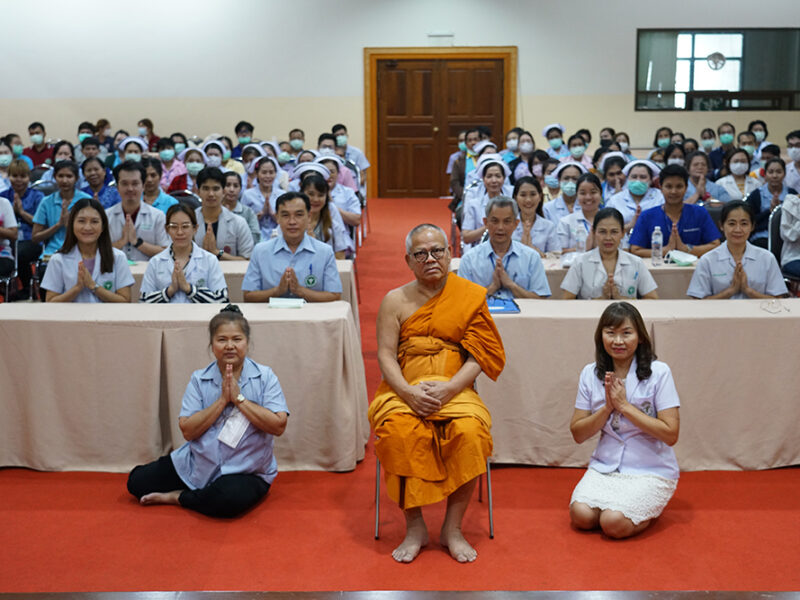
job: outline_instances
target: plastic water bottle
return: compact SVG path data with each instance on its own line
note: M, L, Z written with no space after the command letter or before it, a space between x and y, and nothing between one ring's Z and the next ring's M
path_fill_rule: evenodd
M655 226L651 239L652 263L653 267L661 266L663 262L662 250L663 246L663 235L659 226Z
M576 253L584 253L586 250L586 246L587 234L585 230L582 226L579 226L575 232L576 240Z

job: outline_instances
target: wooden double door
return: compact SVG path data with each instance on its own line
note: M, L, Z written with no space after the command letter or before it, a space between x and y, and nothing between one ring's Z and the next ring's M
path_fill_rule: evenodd
M379 170L378 195L382 197L437 197L449 194L449 177L445 173L448 157L456 151L459 131L479 125L488 126L495 141L503 140L504 106L504 65L502 59L436 59L404 60L378 60L377 67L378 166Z

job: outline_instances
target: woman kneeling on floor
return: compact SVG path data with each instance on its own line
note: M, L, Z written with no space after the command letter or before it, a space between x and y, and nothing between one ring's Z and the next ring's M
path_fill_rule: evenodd
M273 437L283 434L287 423L288 410L278 379L270 368L255 362L247 356L250 336L250 325L236 306L229 305L212 318L209 325L210 343L215 359L208 367L194 372L183 398L179 421L180 428L187 442L178 449L154 462L134 468L128 479L128 490L143 504L177 504L209 516L234 517L250 509L266 495L277 473L277 465L273 453Z
M599 527L611 538L624 538L640 533L660 514L674 493L680 473L673 449L679 434L679 399L669 367L656 359L645 325L637 309L627 302L616 302L605 308L595 332L596 362L588 365L582 371L570 430L576 442L582 443L601 430L601 435L586 472L573 492L570 504L571 523L578 529L591 530Z

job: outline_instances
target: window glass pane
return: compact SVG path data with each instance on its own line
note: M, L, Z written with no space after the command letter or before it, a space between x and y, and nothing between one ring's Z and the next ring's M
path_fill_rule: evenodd
M715 90L736 91L740 91L740 72L741 62L738 60L728 60L722 68L718 70L712 70L706 60L694 60L694 73L693 90Z
M677 40L677 58L692 58L692 34L686 33L684 34L679 34Z
M686 94L680 93L676 93L674 97L674 102L675 108L685 109L686 103Z
M695 58L704 58L713 53L720 52L727 58L735 57L740 58L742 55L742 42L743 38L742 34L698 34L695 35L695 45L694 54Z
M675 86L674 89L678 92L686 92L690 91L690 65L691 61L687 60L678 60L676 64Z

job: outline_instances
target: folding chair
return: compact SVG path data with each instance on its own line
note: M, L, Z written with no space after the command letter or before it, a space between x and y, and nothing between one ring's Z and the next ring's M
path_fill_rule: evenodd
M189 206L195 210L200 207L202 203L200 197L192 192L188 190L177 190L170 193L171 196L175 198L179 201Z
M493 511L493 501L491 477L491 466L490 457L486 458L486 473L489 526L489 535L490 539L494 539ZM375 497L375 524L374 539L379 539L380 516L380 488L381 470L380 461L376 458ZM478 501L483 503L483 475L480 474L478 484Z
M11 271L4 275L0 275L0 285L3 285L4 291L4 302L8 302L10 297L11 287L11 282L16 282L18 265L17 257L18 251L18 240L15 240L11 246L13 255L13 266Z

